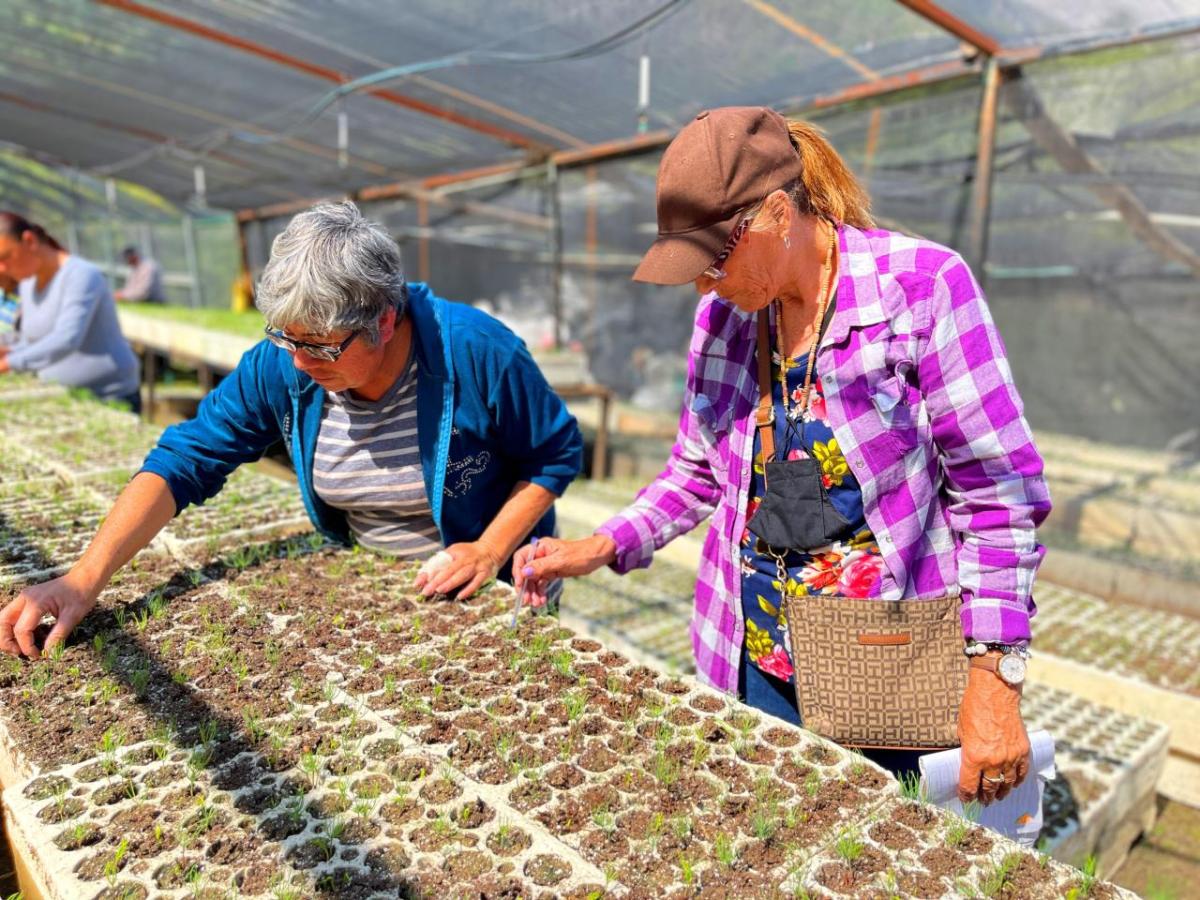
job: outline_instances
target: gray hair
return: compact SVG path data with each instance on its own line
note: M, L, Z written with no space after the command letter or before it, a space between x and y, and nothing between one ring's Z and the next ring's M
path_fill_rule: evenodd
M389 307L396 307L398 319L405 314L406 292L400 250L382 227L365 219L354 203L321 204L295 216L284 231L276 237L258 289L256 303L272 329L295 325L318 335L341 330L364 331L371 343L379 343L379 320Z

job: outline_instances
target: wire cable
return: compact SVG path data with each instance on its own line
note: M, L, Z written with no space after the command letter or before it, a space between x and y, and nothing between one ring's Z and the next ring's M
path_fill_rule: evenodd
M269 145L286 140L316 121L326 109L344 97L373 89L413 75L459 67L485 65L535 65L591 58L617 49L657 26L693 0L668 0L653 11L599 40L569 50L545 53L526 53L478 49L452 54L432 60L389 68L346 82L327 92L290 126L278 130L265 129L255 132L234 128L227 128L187 142L176 141L151 147L123 159L102 166L92 167L91 171L107 176L141 164L162 154L175 154L193 162L230 140L257 146Z

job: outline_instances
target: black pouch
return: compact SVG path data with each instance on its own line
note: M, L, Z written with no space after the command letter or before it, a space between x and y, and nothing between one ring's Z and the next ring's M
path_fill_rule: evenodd
M776 551L790 550L807 551L827 545L849 535L852 530L850 523L839 513L830 500L824 486L819 461L811 458L766 462L766 494L747 527L754 534Z

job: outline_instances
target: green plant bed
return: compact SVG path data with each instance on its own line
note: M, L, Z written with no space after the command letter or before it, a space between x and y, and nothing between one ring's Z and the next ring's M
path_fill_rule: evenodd
M45 395L65 392L63 387L51 383L40 381L33 373L15 372L10 372L0 376L0 402L32 395Z
M86 391L57 389L40 393L24 393L0 397L0 414L4 423L4 443L7 448L14 446L36 449L36 437L46 432L69 430L84 425L97 433L138 427L138 419L122 405L102 402Z
M140 303L123 305L121 309L143 316L241 336L259 339L263 336L264 320L262 315L256 310L240 313L225 309L179 307L160 304Z
M1123 675L1154 686L1200 698L1200 621L1181 615L1114 602L1077 591L1046 585L1038 590L1039 613L1032 621L1036 645L1055 656L1096 667L1106 672Z
M169 522L161 534L160 541L176 550L195 545L212 549L243 541L250 535L262 536L264 532L280 535L312 529L296 484L267 475L248 467L240 467L228 479L220 492L203 504L190 506ZM129 468L87 478L83 482L107 504L114 502L137 469Z
M993 851L974 850L952 880L921 861L920 853L943 844L952 820L930 807L899 813L895 781L873 765L800 729L767 719L717 692L636 664L548 618L525 615L511 628L512 589L497 584L469 602L419 598L413 589L414 568L370 554L329 548L312 536L178 559L145 553L111 585L64 652L40 664L9 663L0 677L0 723L18 781L7 792L17 844L35 854L59 896L186 895L261 897L476 896L696 896L862 895L886 890L888 873L919 878L946 897L984 888L1013 846L996 838ZM1025 870L1046 873L1028 896L1049 896L1076 875L1063 867L1020 853ZM917 860L876 843L873 824L908 820ZM819 872L839 858L850 868L849 894Z
M41 480L0 488L0 585L20 583L41 573L72 563L86 546L101 520L104 511L90 493L58 481Z

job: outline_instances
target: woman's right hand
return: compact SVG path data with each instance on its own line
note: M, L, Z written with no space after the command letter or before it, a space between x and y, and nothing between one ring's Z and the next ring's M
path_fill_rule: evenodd
M612 539L603 535L594 535L588 538L572 541L550 538L541 538L535 547L523 546L514 555L513 565L514 587L523 593L527 606L540 607L546 603L545 591L549 582L559 578L586 575L616 560L616 545Z
M96 592L78 583L79 578L70 572L65 575L44 583L28 586L0 612L0 651L13 655L34 659L48 654L56 645L65 641L73 629L94 608ZM45 615L53 617L55 622L46 639L44 649L38 647L35 632Z

